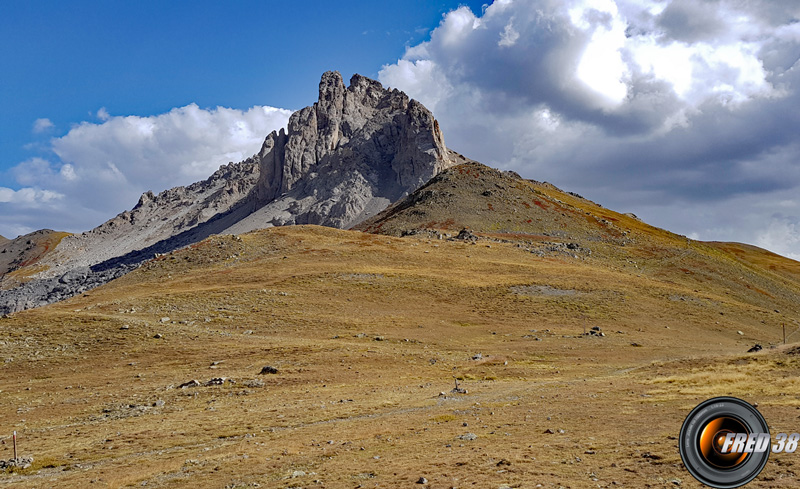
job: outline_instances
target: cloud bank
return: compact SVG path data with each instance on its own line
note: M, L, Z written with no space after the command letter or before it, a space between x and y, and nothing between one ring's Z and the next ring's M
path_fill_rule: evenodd
M268 132L286 126L291 111L258 105L245 111L221 107L206 110L191 104L162 114L148 117L130 116L111 116L104 107L97 112L98 122L83 122L75 126L64 136L50 140L48 157L34 157L19 164L9 171L20 187L16 189L0 187L0 235L12 237L42 228L50 228L75 232L91 229L124 210L132 207L143 192L149 190L158 191L180 185L185 185L208 177L221 165L246 159L257 152ZM34 129L48 130L53 126L48 119L39 119L34 124Z
M403 58L382 68L379 79L386 85L400 88L432 109L441 123L448 146L484 163L517 171L525 177L550 181L620 211L632 211L651 223L703 239L735 240L756 244L792 257L800 257L800 112L794 109L800 105L800 4L757 0L498 0L476 15L465 6L446 14L427 42L408 48Z

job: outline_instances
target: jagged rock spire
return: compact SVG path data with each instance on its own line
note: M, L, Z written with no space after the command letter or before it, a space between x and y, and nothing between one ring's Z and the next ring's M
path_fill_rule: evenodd
M450 164L442 133L432 114L422 104L410 99L402 91L384 89L380 83L357 74L351 78L349 87L345 88L341 75L333 70L322 75L319 87L319 97L316 103L291 115L287 131L273 132L267 138L259 155L261 159L261 176L259 180L259 200L268 201L292 189L296 183L316 167L339 159L342 167L354 160L358 160L375 169L390 168L394 174L394 183L411 192Z

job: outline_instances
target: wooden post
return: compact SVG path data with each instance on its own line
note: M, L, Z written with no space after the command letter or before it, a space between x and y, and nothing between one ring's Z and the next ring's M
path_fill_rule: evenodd
M17 435L16 431L13 431L13 457L15 461L17 458Z
M785 323L782 323L783 335L783 343L785 346L786 342L786 336L785 327Z

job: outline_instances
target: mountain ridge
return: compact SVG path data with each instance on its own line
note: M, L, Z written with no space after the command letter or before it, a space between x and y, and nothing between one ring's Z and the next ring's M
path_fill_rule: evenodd
M398 89L386 89L378 82L356 74L346 88L339 72L332 71L322 74L317 102L292 114L286 130L274 131L267 136L259 152L242 162L225 165L207 179L190 185L172 188L159 193L145 192L133 208L123 212L90 231L66 237L57 246L38 259L38 268L27 274L25 281L13 280L6 273L0 281L0 312L12 312L53 302L86 290L119 276L158 253L165 253L201 240L213 234L247 232L255 229L291 224L314 224L345 228L375 214L394 201L411 192L452 163L439 125L429 110Z

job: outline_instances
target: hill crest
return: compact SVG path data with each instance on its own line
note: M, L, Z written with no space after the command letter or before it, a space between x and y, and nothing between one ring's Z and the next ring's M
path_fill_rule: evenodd
M159 193L145 192L133 209L121 213L93 230L63 239L58 246L38 259L38 268L27 275L33 279L14 290L0 292L0 312L12 312L57 301L119 276L158 253L164 253L199 241L213 234L242 233L256 229L291 224L315 224L345 228L377 213L391 203L413 191L452 163L438 123L429 110L397 89L386 89L378 82L356 74L346 88L339 72L330 71L322 75L317 103L291 114L287 130L269 133L259 153L244 161L223 166L206 180L184 187L176 187ZM1 278L6 289L19 284L6 275Z

